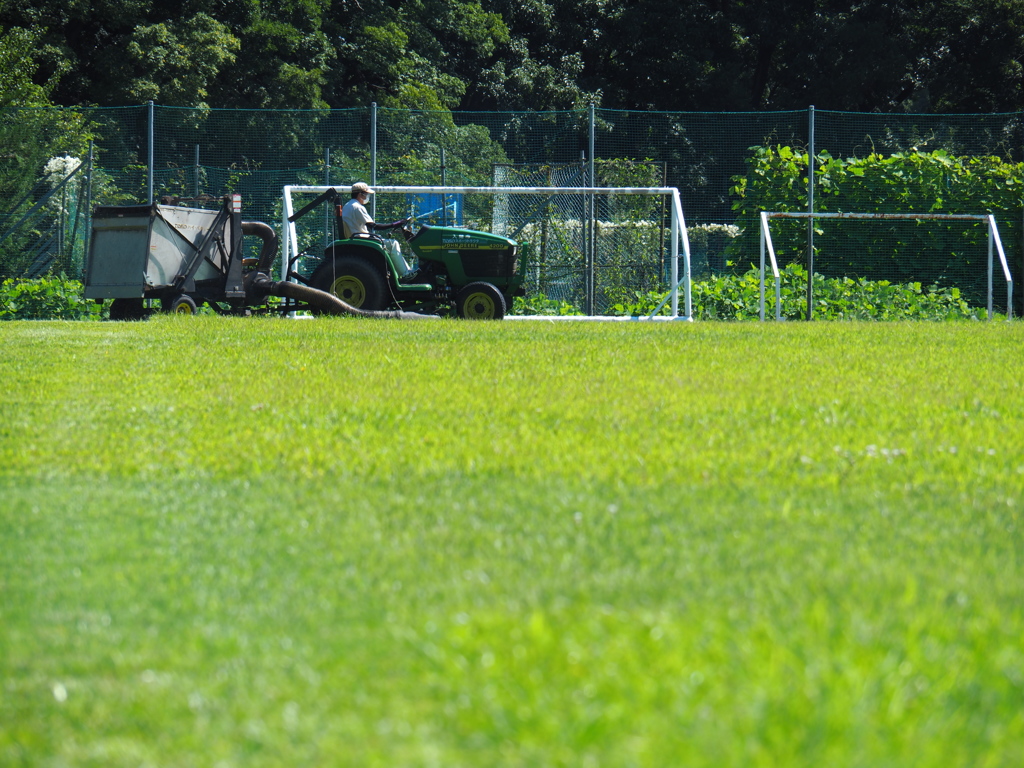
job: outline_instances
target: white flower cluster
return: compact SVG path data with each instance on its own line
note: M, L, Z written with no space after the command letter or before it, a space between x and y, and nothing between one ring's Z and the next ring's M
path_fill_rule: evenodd
M68 155L52 157L46 164L44 168L44 174L49 184L54 187L62 181L79 167L82 162L79 158Z
M721 239L712 239L717 236L731 240L739 236L743 231L735 225L712 223L699 224L688 227L688 236L692 247L701 250L707 249L710 244L715 244L719 248L725 246Z
M741 228L735 225L712 223L700 224L688 227L688 232L693 233L703 233L706 235L722 235L731 239L738 237L741 233Z

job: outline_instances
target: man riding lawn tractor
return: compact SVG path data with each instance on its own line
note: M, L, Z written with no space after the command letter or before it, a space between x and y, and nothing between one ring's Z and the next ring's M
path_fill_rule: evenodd
M452 313L468 319L502 319L511 305L513 296L523 294L523 279L519 272L518 245L516 241L489 233L450 227L421 226L414 234L407 218L387 224L375 224L364 204L374 192L363 182L352 185L350 201L337 206L338 192L332 188L290 217L293 222L326 200L334 204L343 238L335 241L325 250L323 259L305 282L315 288L334 294L355 308L377 310L397 305L400 309L418 312ZM397 241L380 237L376 232L400 230L416 258L415 269L407 262Z
M370 195L374 194L367 184L360 182L352 186L351 199L337 212L341 219L344 239L372 237L369 230L380 231L388 231L405 226L409 220L404 219L388 224L376 224L365 207ZM402 255L399 244L394 240L384 240L380 238L389 250L392 262L399 271L399 281L411 282L419 270L413 270Z

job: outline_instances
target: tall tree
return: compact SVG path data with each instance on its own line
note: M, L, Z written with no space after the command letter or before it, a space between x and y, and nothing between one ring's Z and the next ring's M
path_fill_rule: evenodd
M0 31L0 108L13 107L51 107L50 96L60 78L69 69L66 63L63 68L45 74L45 80L41 83L36 81L40 66L36 58L39 45L39 34L30 30L18 27Z
M365 103L375 101L385 106L430 109L453 109L465 106L466 95L486 70L494 65L509 42L508 29L498 14L484 10L478 0L416 0L409 2L394 0L363 0L358 5L348 0L337 0L333 25L338 43L339 63L329 74L334 103Z
M306 109L332 106L323 98L327 75L336 60L336 50L323 27L329 10L329 0L285 0L281 3L255 2L252 11L239 20L233 31L239 40L239 55L221 70L214 90L217 106L256 109L276 109L289 108Z
M657 0L633 0L609 19L606 77L609 106L671 110L732 110L801 109L811 104L828 109L860 111L1012 111L1023 107L1021 74L1024 57L1024 6L1012 0L938 0L927 5L903 0L867 0L854 4L832 0L783 0L770 4L748 0L683 0L670 8Z
M32 83L55 82L51 97L58 104L130 104L151 99L168 104L268 108L349 107L375 101L386 106L431 109L535 110L577 108L591 101L610 107L667 111L801 109L810 104L835 110L1012 111L1024 108L1024 4L1016 0L939 0L925 4L909 0L778 0L772 4L756 0L540 0L184 0L174 7L150 0L41 0L20 4L0 1L0 29L31 29L34 39Z
M206 107L210 87L224 65L234 60L240 42L229 32L227 27L204 13L199 13L191 16L136 26L122 37L121 45L104 47L96 56L97 69L104 74L101 86L107 94L108 104L137 104L151 100L167 106Z
M607 56L611 20L619 13L618 6L598 0L483 0L484 7L500 15L507 24L510 39L493 65L482 71L470 95L475 107L492 109L526 109L541 110L581 108L592 102L601 104L603 92L609 85L603 64Z

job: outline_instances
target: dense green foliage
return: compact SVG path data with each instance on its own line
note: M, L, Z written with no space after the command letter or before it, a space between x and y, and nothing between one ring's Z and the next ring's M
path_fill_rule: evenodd
M977 323L599 324L313 321L169 317L146 323L0 323L0 671L0 765L140 766L637 766L946 768L1024 763L1024 577L1020 568L1024 468L1023 325Z
M567 109L593 100L611 108L668 110L743 110L807 108L960 112L1015 111L1024 106L1020 61L1024 60L1024 7L1006 0L945 0L927 4L873 0L853 6L822 1L763 4L646 0L624 4L584 0L416 0L291 0L282 4L253 0L207 3L190 0L171 6L147 0L100 3L41 0L32 4L0 4L0 59L7 48L23 51L22 36L34 37L29 67L0 79L0 104L27 81L55 84L54 103L67 106L136 104L151 98L161 104L190 107L303 108L366 106L371 100L388 107L535 110Z
M1012 210L1019 206L1024 184L1024 163L1012 163L993 156L957 156L944 149L927 151L915 149L884 155L871 152L862 157L835 158L826 149L815 154L815 210L820 212L949 213L975 214ZM808 156L806 151L788 146L759 146L751 148L746 174L733 178L734 209L738 213L736 225L756 231L760 211L807 211Z
M70 279L63 275L52 275L33 280L21 279L7 279L0 282L0 320L27 320L50 319L77 320L102 319L106 314L100 306L83 298L83 287L80 281Z
M956 287L923 286L920 282L902 284L848 277L828 278L816 273L813 286L815 318L821 320L976 320L987 316L984 311L970 305ZM754 267L744 273L736 274L726 272L692 282L693 318L699 320L757 320L760 316L760 271ZM792 263L780 270L781 319L792 320L806 318L807 271L798 263ZM659 292L641 293L635 292L611 308L610 314L624 316L647 316L660 305L665 295ZM766 276L765 295L765 318L775 318L775 281L769 270ZM660 314L668 314L668 307L664 305Z

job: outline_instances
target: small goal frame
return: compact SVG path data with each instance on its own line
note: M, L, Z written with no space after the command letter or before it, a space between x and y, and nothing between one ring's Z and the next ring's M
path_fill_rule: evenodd
M760 211L760 320L765 321L766 252L769 258L775 285L775 320L781 320L781 279L774 247L771 239L769 220L774 218L817 219L921 220L973 221L986 223L988 231L987 296L987 312L989 321L993 318L994 257L997 253L1007 287L1007 320L1012 319L1013 299L1013 281L999 233L995 216L991 214L881 213L841 212L837 213ZM813 280L808 269L807 320L813 316Z
M605 316L527 316L543 320L559 319L592 320L692 320L691 258L689 241L679 190L673 187L535 187L473 186L398 186L374 185L375 192L417 195L429 194L446 195L466 194L553 195L617 195L670 196L670 291L650 316L628 318ZM289 220L294 212L293 195L297 193L308 194L321 194L333 189L345 189L348 185L284 185L283 190L282 223L283 239L282 280L288 280L288 264L298 256L298 241L295 223ZM658 312L671 300L671 316L658 316ZM679 288L684 293L683 314L679 312Z

